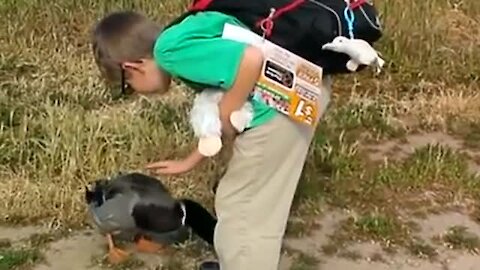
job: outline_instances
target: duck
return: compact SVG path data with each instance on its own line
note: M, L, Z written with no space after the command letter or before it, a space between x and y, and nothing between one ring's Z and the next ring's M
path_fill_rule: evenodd
M111 264L121 263L129 257L129 253L115 245L114 238L130 241L134 240L137 251L152 253L160 252L169 245L187 240L188 229L208 243L213 246L213 236L217 219L200 203L194 200L186 198L174 198L164 184L155 177L136 172L131 173L121 173L108 179L102 178L95 180L91 189L86 185L85 190L85 200L90 215L94 224L101 233L106 236L108 244L108 258Z

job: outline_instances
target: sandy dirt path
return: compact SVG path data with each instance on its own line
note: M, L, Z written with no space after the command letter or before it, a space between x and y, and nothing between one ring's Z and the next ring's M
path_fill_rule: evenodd
M322 246L328 243L327 235L333 232L338 222L345 218L345 214L338 212L327 212L320 221L323 230L315 231L310 238L292 239L285 239L285 245L308 254L313 255L321 261L316 269L356 270L385 270L389 269L408 270L412 269L433 270L477 270L480 264L480 256L466 251L455 251L443 246L436 245L430 241L431 237L445 233L449 227L457 225L466 227L473 233L480 236L480 225L472 221L467 215L457 212L449 212L428 217L417 221L421 227L421 231L417 237L426 241L436 248L439 255L435 261L419 258L409 254L405 251L400 251L394 255L387 254L380 246L374 243L360 243L350 246L342 254L356 254L355 258L344 256L328 256L322 252ZM43 251L47 262L36 265L32 270L62 270L66 269L77 270L97 270L106 269L96 264L95 258L100 258L105 255L106 249L105 239L95 232L88 230L73 233L67 237L51 242ZM24 228L0 228L0 239L9 239L13 241L20 241L35 233L48 232L45 228L26 227ZM161 269L162 257L158 255L132 253L136 258L142 260L144 265L135 269ZM287 256L283 256L281 270L291 269L292 260Z

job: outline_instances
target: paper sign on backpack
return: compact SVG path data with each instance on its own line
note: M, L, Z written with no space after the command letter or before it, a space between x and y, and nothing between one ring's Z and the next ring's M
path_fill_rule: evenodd
M322 95L322 68L295 54L277 45L246 29L238 26L226 23L225 25L222 38L234 40L247 43L256 46L262 50L264 54L264 60L262 72L253 92L254 98L262 100L269 106L274 108L281 113L286 115L296 121L313 127L317 125L318 121L318 115L320 111L320 104L327 104L319 100L325 95Z

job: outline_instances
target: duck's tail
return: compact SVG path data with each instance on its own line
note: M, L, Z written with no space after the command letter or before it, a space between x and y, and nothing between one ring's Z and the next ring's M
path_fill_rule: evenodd
M208 210L199 203L189 199L184 199L179 201L184 204L186 213L185 222L192 230L196 234L201 238L213 246L213 240L214 232L217 220Z

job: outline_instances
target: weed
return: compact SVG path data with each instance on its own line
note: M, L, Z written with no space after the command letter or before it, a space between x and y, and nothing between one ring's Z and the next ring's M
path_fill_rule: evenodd
M133 256L128 257L126 260L118 264L111 264L108 262L108 258L105 256L100 257L98 256L93 256L91 260L93 265L101 267L102 269L117 270L130 270L137 269L140 267L144 267L145 265L144 261L138 259Z
M476 235L468 231L468 228L461 226L454 226L449 228L448 232L442 237L443 241L452 249L464 249L476 253L478 253L480 249L480 238Z
M303 215L302 220L296 219L292 217L288 220L285 234L289 237L296 237L298 238L308 236L312 231L321 229L321 225L317 223L315 217L313 216Z
M377 252L373 254L372 255L370 258L371 261L376 262L380 262L385 263L387 262L383 255Z
M0 239L0 248L10 248L12 245L11 241L8 239Z
M186 270L184 261L176 257L172 257L167 259L166 263L162 265L160 269L163 270Z
M31 235L28 239L28 242L30 246L38 248L44 247L62 237L66 236L68 232L64 231L59 231L57 232L35 233Z
M432 259L436 258L438 256L438 252L437 251L434 247L422 240L417 239L413 239L409 244L408 247L408 251L412 254L421 258L425 258Z
M338 256L349 259L350 260L356 261L361 259L363 258L361 254L357 251L347 250L345 250L338 253Z
M290 268L292 270L311 270L318 269L317 266L319 262L319 260L315 257L311 255L306 254L302 252L297 252L295 257Z
M449 130L453 132L463 138L465 148L476 149L480 149L480 123L476 121L467 121L460 119L453 118L449 122Z
M402 232L401 224L397 220L392 217L380 214L371 214L362 216L356 220L353 224L353 228L359 235L363 235L368 237L368 238L381 240L385 241L389 241L394 240L396 235L401 234Z
M329 244L322 245L321 249L322 251L325 255L330 256L336 254L339 250L339 246L337 244L331 243L327 243Z

